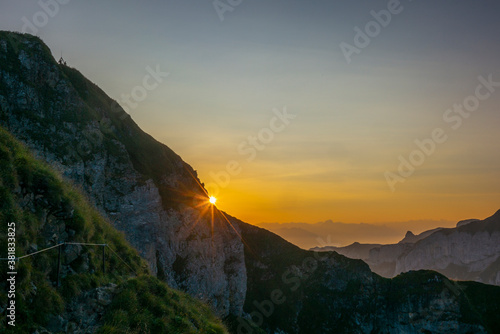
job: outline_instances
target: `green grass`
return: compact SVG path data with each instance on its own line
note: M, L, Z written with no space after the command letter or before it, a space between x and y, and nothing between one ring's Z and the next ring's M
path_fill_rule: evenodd
M16 255L21 256L29 253L30 245L36 245L39 250L65 241L76 242L107 243L123 258L127 259L128 264L135 272L142 273L146 272L146 264L127 243L123 235L117 231L97 213L75 187L66 182L47 165L37 160L18 142L9 134L0 127L0 192L3 200L0 209L0 221L5 222L16 222ZM101 271L101 253L99 249L86 246L81 254L88 256L88 270L93 273L87 280L75 279L78 275L69 275L62 279L62 288L58 291L52 284L56 279L58 249L54 249L20 260L17 266L16 294L18 322L17 330L32 330L38 324L44 324L50 315L61 312L66 301L83 290L107 281L115 281L132 274L131 270L122 262L110 256L107 265L108 274L104 276ZM0 231L0 255L6 258L7 240L6 236L7 230L5 223ZM7 301L5 285L6 262L2 261L2 288L0 294L0 303L4 305ZM70 264L72 270L77 270L78 261ZM5 329L5 323L1 322L0 330ZM33 284L36 288L36 294L33 289Z
M215 317L207 306L187 295L171 289L154 277L148 276L142 276L127 281L119 286L119 290L108 310L104 320L104 325L97 333L104 334L127 333L184 333L223 334L228 332L220 320Z

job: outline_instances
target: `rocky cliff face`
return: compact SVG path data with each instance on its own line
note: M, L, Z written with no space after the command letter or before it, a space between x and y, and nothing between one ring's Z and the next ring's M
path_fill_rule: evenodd
M500 258L500 210L495 215L482 221L477 221L461 224L457 227L452 229L444 229L434 233L416 243L396 259L395 275L409 270L430 269L438 271L453 279L470 280L491 284L500 285L500 268L499 264Z
M209 302L219 314L227 317L235 333L262 333L258 326L268 333L417 333L429 331L443 333L492 332L500 328L500 321L491 300L475 296L500 296L500 288L465 284L457 285L435 272L408 273L393 280L384 279L372 273L364 262L350 259L332 252L322 253L304 251L267 231L228 217L208 204L207 196L193 169L167 147L144 133L116 103L74 69L56 63L45 45L36 37L0 32L0 122L35 152L85 191L97 208L113 222L147 261L152 271L171 285Z
M473 280L479 282L496 285L500 285L500 211L491 217L484 220L471 219L458 222L456 228L440 228L426 231L416 236L409 231L403 240L396 244L384 245L355 244L345 247L327 247L313 249L319 251L335 251L348 257L365 260L374 272L385 277L393 277L406 271L424 269L435 270L453 279L462 280Z
M181 288L203 300L209 301L222 316L241 313L246 290L246 276L242 243L233 229L226 227L227 223L218 216L212 221L204 190L199 184L195 171L166 146L159 143L143 132L117 104L75 70L55 62L46 46L38 38L3 33L0 37L0 123L30 147L34 152L84 189L98 209L112 221L115 227L124 232L131 243L148 262L153 272L176 288Z
M419 241L442 229L443 228L437 228L431 230L425 231L417 235L414 234L410 231L407 232L405 236L402 240L398 242L398 244L411 243L415 243Z
M148 274L147 264L125 240L122 234L112 227L89 203L81 192L63 179L46 164L34 158L19 142L0 125L0 221L4 222L0 229L0 253L2 258L6 257L7 246L15 249L15 255L21 257L14 264L0 261L0 317L9 321L0 321L0 333L10 334L25 333L71 333L80 334L87 333L146 332L144 328L160 333L228 333L225 328L206 306L183 293L171 289L164 283ZM15 277L15 297L11 284ZM10 239L14 234L15 240Z

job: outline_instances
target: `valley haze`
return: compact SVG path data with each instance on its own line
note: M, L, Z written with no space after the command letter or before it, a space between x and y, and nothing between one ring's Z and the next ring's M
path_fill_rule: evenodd
M457 222L449 221L430 221L426 220L420 221L395 222L374 224L360 223L359 224L351 223L334 222L330 220L311 224L309 223L261 223L256 225L258 226L267 229L279 235L288 241L304 249L309 249L314 247L335 246L346 246L355 242L363 243L382 244L396 243L402 239L408 230L416 234L438 227L454 227Z

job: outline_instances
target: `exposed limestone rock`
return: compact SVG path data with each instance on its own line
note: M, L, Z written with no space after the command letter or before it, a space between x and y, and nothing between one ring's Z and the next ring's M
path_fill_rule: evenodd
M172 199L175 205L166 205L166 199L161 196L162 187L173 187L191 192L197 187L199 196L204 196L194 171L170 150L142 132L113 101L74 70L56 63L46 55L44 48L35 40L25 40L17 56L3 41L0 58L21 64L16 70L0 67L0 80L3 88L0 92L1 119L0 124L5 126L30 147L38 157L42 158L83 189L101 212L120 230L148 262L153 273L160 274L172 287L179 287L212 304L220 315L241 314L246 290L246 280L243 245L237 234L217 214L213 234L210 230L210 215L204 213L192 203L182 203L182 197ZM145 166L149 168L164 168L156 181L136 167L141 161L134 162L134 142L139 140L159 148L154 152L168 156L169 166ZM53 228L47 235L48 239L58 242L65 239L64 232ZM70 262L78 256L78 251L68 249L65 253L65 261ZM97 93L99 101L94 103Z
M413 270L428 269L437 271L452 279L463 280L473 280L479 282L496 285L500 285L500 213L498 212L491 217L484 220L471 219L458 222L456 228L439 228L423 232L417 236L408 231L404 239L397 244L381 245L371 245L355 244L345 247L326 247L322 249L314 249L321 251L335 251L346 256L366 261L374 272L386 277L393 277L401 273Z

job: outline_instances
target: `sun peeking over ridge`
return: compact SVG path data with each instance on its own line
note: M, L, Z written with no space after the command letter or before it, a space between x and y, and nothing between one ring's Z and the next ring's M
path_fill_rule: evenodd
M217 200L214 196L210 196L209 201L212 205L216 205L215 204Z

